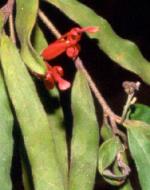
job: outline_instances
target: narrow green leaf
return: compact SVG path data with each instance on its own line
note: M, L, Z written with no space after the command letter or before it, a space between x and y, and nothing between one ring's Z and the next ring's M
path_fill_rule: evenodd
M100 147L99 152L99 157L98 166L99 172L103 175L104 170L109 166L112 164L116 157L117 153L120 148L120 143L118 139L119 138L113 137L105 141L104 142Z
M68 155L66 139L66 133L64 124L64 120L63 113L60 103L59 93L56 87L54 89L49 91L49 95L51 104L51 108L57 101L57 108L53 108L52 113L48 113L48 115L51 126L53 137L55 143L57 156L59 164L60 169L62 173L63 178L65 187L67 186L68 180ZM34 36L33 43L35 48L37 52L41 52L42 49L47 46L47 43L42 32L38 26L37 25L34 32Z
M36 24L33 35L32 40L33 45L36 51L40 54L40 53L44 48L48 46L48 44L42 31L38 25Z
M150 107L142 104L134 104L133 106L132 104L130 111L131 109L130 113L129 118L135 120L140 120L145 122L149 124L150 124Z
M17 32L21 45L21 54L23 59L25 63L29 68L35 72L40 74L44 74L46 70L45 64L44 63L42 59L36 52L32 46L30 39L33 27L34 27L36 20L39 5L39 1L37 0L31 0L28 2L25 0L16 0L16 28Z
M0 187L4 190L10 190L12 189L12 185L10 175L11 166L13 149L13 139L12 135L13 123L13 117L11 112L9 103L8 98L4 84L4 83L1 71L0 72Z
M56 88L50 91L50 98L53 106L53 101L57 101L59 107L54 110L54 113L48 114L48 116L51 126L53 137L55 143L57 158L59 165L60 170L63 178L65 189L67 188L68 182L68 155L66 139L66 133L65 129L64 120L62 109L60 106L59 97L59 95L57 90Z
M92 190L95 180L96 168L97 164L98 150L99 135L97 119L96 118L95 110L91 93L87 82L84 76L80 70L76 74L75 80L73 84L72 95L72 102L73 124L73 135L71 143L71 161L70 170L69 189L72 190L82 189L83 190Z
M150 125L147 124L143 122L137 121L132 121L134 120L125 123L126 126L128 131L128 135L129 147L133 158L135 162L139 178L141 186L143 190L149 190L150 186L150 146Z
M22 61L18 52L15 46L7 36L3 35L1 41L1 54L2 66L9 94L16 112L17 118L19 122L25 145L29 159L32 171L34 185L36 190L42 190L46 189L57 190L62 190L64 189L62 180L59 169L58 170L58 165L55 152L55 148L52 135L51 128L49 124L47 116L40 101L38 96L34 85L29 75L25 66Z
M88 35L93 38L97 38L99 40L98 45L100 48L102 50L114 61L124 68L128 70L133 72L141 77L146 83L150 84L150 63L144 58L139 49L134 43L124 39L118 36L113 30L109 23L103 18L99 16L92 10L83 4L76 0L44 0L54 5L58 8L71 19L80 25L84 27L85 26L99 26L100 30L96 33L93 35Z

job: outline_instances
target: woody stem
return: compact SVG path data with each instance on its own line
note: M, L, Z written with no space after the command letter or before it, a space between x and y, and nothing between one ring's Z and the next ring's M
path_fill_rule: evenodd
M116 116L109 106L104 98L101 93L96 86L96 85L87 71L82 62L80 58L79 57L75 60L75 64L77 68L78 69L82 71L88 82L90 87L98 101L101 105L103 109L103 110L105 113L106 114L112 117L117 118L119 117L117 116Z
M61 36L60 32L59 32L55 26L53 24L44 13L43 11L39 9L38 14L40 18L43 22L53 34L56 38L60 38Z
M9 25L10 35L13 42L15 45L16 41L15 33L14 26L13 16L12 12L9 16Z

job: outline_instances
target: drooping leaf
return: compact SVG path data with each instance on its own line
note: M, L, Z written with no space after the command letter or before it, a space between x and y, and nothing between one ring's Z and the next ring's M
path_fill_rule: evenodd
M34 49L31 43L31 34L36 21L38 10L39 5L39 1L37 0L31 0L27 2L26 0L16 0L16 28L17 32L21 45L21 55L26 65L33 71L40 74L44 74L46 70L46 67L42 59L39 55Z
M4 190L11 190L12 188L12 184L10 174L12 158L13 148L13 139L12 135L13 123L13 115L12 115L9 103L8 96L6 92L6 88L5 88L3 79L1 70L0 72L0 187Z
M135 120L140 120L149 124L150 124L150 107L142 104L135 104L133 105L132 105L130 109L130 113L129 118Z
M49 114L48 112L48 116L51 126L53 137L55 143L57 156L59 164L60 169L62 173L62 175L64 182L65 187L67 186L68 176L68 153L67 148L66 137L64 121L63 112L60 103L59 93L56 87L55 89L49 90L49 99L51 107L53 107L52 111ZM38 26L36 26L34 33L34 40L33 44L37 52L41 52L42 49L47 46L47 43L42 32ZM57 103L57 106L53 106L56 105Z
M120 152L120 155L123 162L124 163L126 164L126 171L127 169L129 170L125 173L128 173L123 183L120 187L117 188L120 190L133 190L132 187L130 180L130 175L128 175L129 173L127 172L130 172L130 168L128 168L128 164L127 155L125 149L124 150ZM113 167L114 171L114 174L115 172L118 176L121 175L121 172L119 167L118 166L117 160L114 165L114 169Z
M95 33L96 34L89 35L89 37L98 39L98 45L100 48L102 50L115 62L119 64L122 67L128 70L133 72L142 78L146 83L150 84L150 63L144 58L139 49L133 42L124 39L120 37L115 33L110 25L105 19L100 16L97 15L94 11L83 4L76 0L44 0L54 5L58 8L66 15L81 26L98 26L99 28L99 32Z
M99 155L98 168L100 173L106 181L112 185L119 186L123 184L126 180L129 174L129 168L125 162L124 157L123 159L123 154L125 154L123 147L123 146L118 138L118 137L113 136L105 141L103 143L100 147L99 151ZM118 162L120 162L122 163L123 171L122 172L120 166ZM120 158L120 161L118 160L118 154ZM126 169L126 172L123 172L125 171Z
M37 94L35 87L27 70L21 59L19 54L15 46L7 36L3 34L1 41L1 55L2 67L8 91L18 119L23 137L25 146L30 163L32 172L34 185L36 190L50 189L53 190L64 190L63 184L59 169L55 152L55 148L53 139L52 134L51 127L49 124L48 118L45 112Z
M72 190L82 189L83 190L92 190L94 185L95 179L96 170L98 153L98 148L99 136L98 125L96 117L95 110L91 93L87 82L82 72L81 71L77 71L75 79L73 84L72 91L72 96L71 96L73 119L73 134L71 144L71 161L70 168L69 189Z
M115 159L117 153L120 148L120 144L118 140L118 138L114 137L111 138L105 141L104 142L100 147L99 152L99 157L98 168L100 173L103 174L104 170L109 166L112 164Z
M135 162L139 178L141 186L143 190L149 190L150 184L150 179L149 181L150 175L150 153L150 125L147 124L143 122L131 120L132 121L125 122L125 126L127 127L128 135L129 147L133 158Z

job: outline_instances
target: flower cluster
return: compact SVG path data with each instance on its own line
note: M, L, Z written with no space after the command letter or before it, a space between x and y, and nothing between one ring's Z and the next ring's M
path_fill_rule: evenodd
M68 32L69 33L64 34L61 38L50 44L42 51L41 56L43 57L44 61L50 61L65 52L69 58L75 59L78 55L80 50L80 47L78 43L80 41L81 37L84 32L94 33L98 31L98 28L96 27L85 27L81 28L77 27L72 29ZM46 63L47 70L44 77L44 81L45 85L48 89L52 89L53 88L55 83L57 83L60 90L66 90L71 86L70 82L67 81L62 78L64 74L63 68L60 66L53 66L53 68L50 64Z

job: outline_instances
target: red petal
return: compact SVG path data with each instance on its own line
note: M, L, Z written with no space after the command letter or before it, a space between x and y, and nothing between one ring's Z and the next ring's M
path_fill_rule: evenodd
M78 56L80 49L80 47L78 46L74 46L67 48L66 53L68 57L72 58L76 58Z
M58 88L61 90L67 90L69 87L70 89L71 83L61 78L58 83Z
M84 27L79 30L82 32L87 32L94 33L99 31L99 27L91 26L87 27Z
M56 83L57 82L58 83L58 87L60 90L64 90L68 89L71 85L70 82L66 81L67 80L62 79L60 73L59 74L58 70L63 68L60 66L57 66L53 67L52 71L52 75Z

